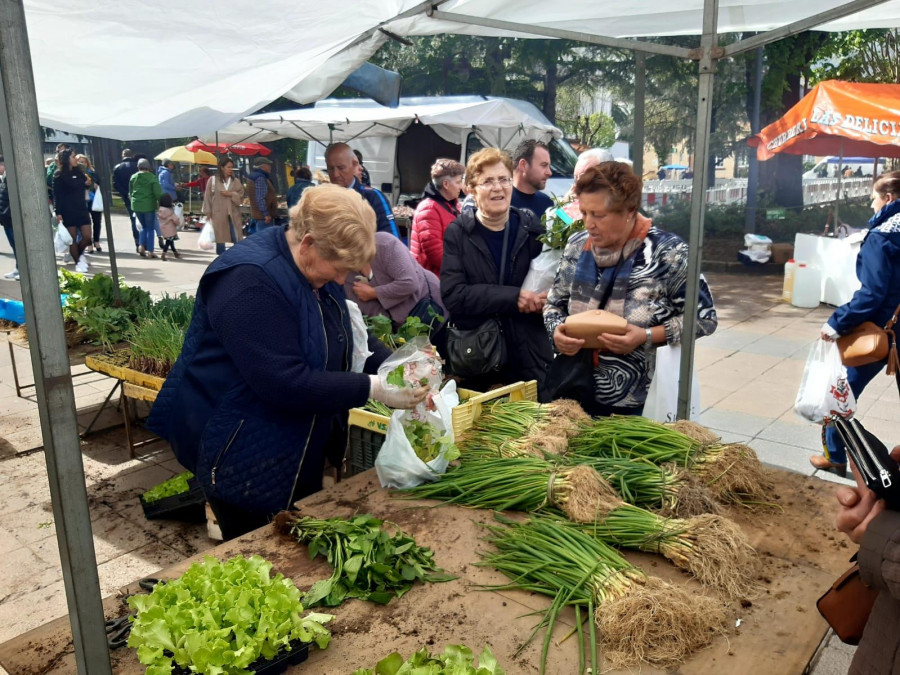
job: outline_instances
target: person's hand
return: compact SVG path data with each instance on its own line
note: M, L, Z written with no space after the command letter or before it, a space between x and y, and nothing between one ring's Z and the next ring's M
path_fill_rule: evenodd
M870 522L885 509L884 501L879 499L876 494L867 488L861 478L858 470L851 460L852 471L857 483L857 488L842 486L836 490L836 497L841 507L835 521L838 530L846 534L855 544L860 544ZM900 461L900 446L896 446L890 453L892 458L896 461Z
M266 216L264 220L264 221L266 224L270 224L272 220L272 217L270 216Z
M386 387L377 375L370 375L370 390L369 397L384 404L393 409L411 409L426 400L430 390L427 386L415 387Z
M232 194L232 192L231 191L223 190L218 193L222 196L230 197Z
M59 215L56 216L58 224L60 224L63 222L63 218L62 215L57 214Z
M517 304L519 312L526 313L541 312L546 301L546 294L538 294L531 291L520 289Z
M353 283L353 290L359 299L365 301L377 300L377 290L369 284L358 281Z
M566 334L566 327L564 323L557 326L553 334L553 338L554 344L559 352L564 355L572 356L578 353L583 347L585 342L583 339L571 337Z
M622 335L617 335L609 333L605 333L598 336L599 344L601 350L621 355L629 354L641 346L646 342L646 329L632 324L627 324L626 333Z
M821 339L825 341L832 342L836 340L839 336L837 332L826 322L820 330L820 335Z

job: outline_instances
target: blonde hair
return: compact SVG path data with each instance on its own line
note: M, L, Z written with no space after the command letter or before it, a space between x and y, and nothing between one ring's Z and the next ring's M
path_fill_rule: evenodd
M374 259L375 249L376 217L373 209L356 191L332 184L324 184L305 189L299 203L290 209L289 213L291 229L299 240L309 233L312 237L320 254L327 260L340 262L351 269L359 269Z
M83 154L77 154L76 156L76 160L83 159L85 160L85 165L88 169L93 170L93 166L91 161L89 157Z
M486 148L477 152L470 157L465 168L465 179L467 187L474 190L481 175L488 167L500 163L506 167L511 177L513 173L513 162L509 155L500 149L494 148Z

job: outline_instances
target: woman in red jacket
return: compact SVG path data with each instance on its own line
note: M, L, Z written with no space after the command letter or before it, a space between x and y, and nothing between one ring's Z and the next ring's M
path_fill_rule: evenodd
M454 160L441 158L436 160L431 169L431 180L424 189L424 197L417 207L413 218L410 249L415 258L423 268L439 276L443 257L443 235L448 226L459 214L458 198L460 194L465 167Z

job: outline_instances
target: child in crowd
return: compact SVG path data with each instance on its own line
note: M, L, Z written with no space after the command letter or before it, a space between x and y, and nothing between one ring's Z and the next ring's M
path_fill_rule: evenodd
M171 250L173 254L176 258L180 258L180 254L175 248L175 240L178 238L177 233L179 222L173 208L173 200L171 196L164 193L159 200L160 205L157 214L162 242L161 246L162 250L161 255L162 260L167 260L167 251Z

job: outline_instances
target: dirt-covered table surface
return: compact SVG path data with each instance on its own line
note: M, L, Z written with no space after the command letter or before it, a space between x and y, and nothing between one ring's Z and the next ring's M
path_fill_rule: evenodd
M384 606L352 600L334 609L333 640L325 652L313 648L308 661L288 672L345 675L360 667L370 667L393 650L407 656L424 645L439 652L446 644L465 643L477 653L487 642L508 673L537 673L540 659L541 637L515 657L515 652L530 633L537 618L523 614L547 608L549 599L519 591L499 592L479 590L479 585L505 582L498 572L473 565L479 558L475 551L487 549L479 523L493 520L489 512L394 499L380 488L373 470L344 481L300 502L304 514L326 517L368 513L398 524L421 544L433 548L437 563L459 578L454 582L417 586L401 599ZM764 589L759 597L729 604L730 633L695 655L677 671L682 674L756 673L800 675L810 660L828 628L815 609L815 601L846 568L853 548L833 529L834 485L797 474L776 472L773 501L781 507L752 512L739 507L731 511L763 558L761 579ZM12 675L72 674L76 669L68 617L62 617L0 645L0 664ZM275 570L293 579L302 590L331 572L321 558L310 562L306 548L266 527L212 550L221 560L236 554L258 554L271 561ZM708 592L661 558L642 554L626 555L649 574L687 585L700 593ZM579 643L573 636L560 645L550 645L548 673L577 673ZM110 653L115 674L144 673L133 649L122 648ZM555 630L554 643L571 630L575 613L563 614ZM104 602L108 618L118 617L125 611L121 598L109 597ZM182 573L198 556L161 571L158 576L169 579ZM640 672L646 675L663 672L645 665ZM136 583L121 592L138 591Z

